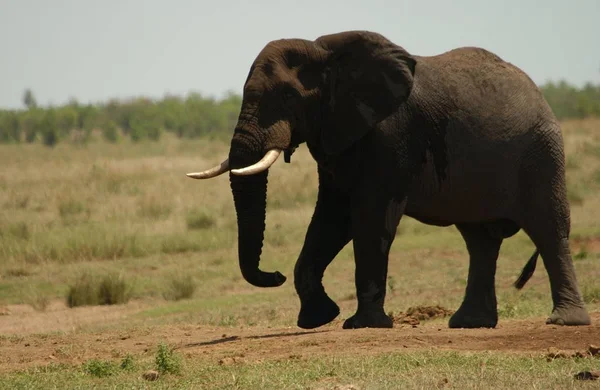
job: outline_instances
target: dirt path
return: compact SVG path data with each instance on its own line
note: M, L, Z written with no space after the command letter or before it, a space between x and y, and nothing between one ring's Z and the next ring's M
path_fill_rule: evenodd
M91 358L118 358L130 353L140 356L153 356L157 343L164 341L177 346L178 350L187 357L203 357L219 362L230 363L240 359L246 361L255 361L267 359L294 359L317 355L368 354L408 350L498 351L542 355L551 347L567 351L585 350L590 344L600 344L600 313L592 313L593 325L584 327L565 327L544 325L544 318L522 320L502 321L496 329L453 330L447 328L445 321L425 322L415 327L408 325L399 325L392 329L376 329L342 330L340 321L313 331L303 331L298 328L230 328L187 325L173 325L134 329L126 331L72 332L64 334L13 336L0 337L0 373L51 363L79 364Z

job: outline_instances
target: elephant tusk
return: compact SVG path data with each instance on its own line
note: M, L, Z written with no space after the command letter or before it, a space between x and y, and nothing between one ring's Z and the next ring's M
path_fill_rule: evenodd
M269 150L262 159L256 163L247 167L236 169L232 169L231 172L236 175L243 175L241 176L257 174L264 171L268 169L277 159L281 153L281 150L277 149Z
M188 172L187 176L194 179L206 179L215 177L220 175L228 171L229 171L229 159L225 159L221 164L207 170L201 172L189 173Z

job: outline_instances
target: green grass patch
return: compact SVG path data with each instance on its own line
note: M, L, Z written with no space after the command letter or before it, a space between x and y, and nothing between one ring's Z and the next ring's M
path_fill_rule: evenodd
M145 361L140 368L132 371L119 370L116 364L97 360L86 362L83 376L77 367L56 364L4 375L2 384L7 388L87 388L99 386L109 388L139 388L148 386L141 375L142 369L158 367L169 373L176 372L180 374L163 376L151 387L162 388L265 389L431 389L515 389L532 388L547 389L595 388L595 384L576 381L573 376L580 371L591 371L600 369L600 359L556 359L549 362L543 357L530 357L497 353L466 353L435 351L356 356L294 356L294 351L290 351L290 358L272 359L267 358L260 362L245 362L222 366L217 362L200 358L185 359L185 367L173 365L172 349L163 344L153 361Z
M111 376L116 374L118 370L118 366L113 362L104 360L93 359L84 363L82 368L84 372L94 377L101 378Z

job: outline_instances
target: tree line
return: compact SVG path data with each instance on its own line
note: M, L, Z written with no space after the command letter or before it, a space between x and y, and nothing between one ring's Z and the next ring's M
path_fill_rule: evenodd
M99 104L81 104L74 99L62 106L50 107L39 107L31 90L26 90L23 96L23 103L28 108L20 110L0 110L0 143L24 143L42 142L46 145L52 146L63 140L67 140L78 143L85 143L89 141L94 131L100 132L105 140L114 143L126 137L135 142L146 140L158 141L165 132L171 132L182 138L195 138L209 136L228 136L232 131L236 123L241 105L241 97L232 93L221 99L205 97L197 93L191 93L184 97L178 96L166 96L161 99L151 99L143 97L124 100L115 99Z
M114 143L126 137L135 142L146 140L158 141L165 132L170 132L181 138L218 137L228 138L236 124L241 104L241 96L231 93L221 99L205 97L198 93L191 93L186 96L166 96L160 99L138 98L123 100L114 99L101 104L81 104L74 99L62 106L50 107L40 107L37 103L33 92L28 89L23 93L23 103L27 109L15 110L0 110L0 143L28 143L41 142L52 147L60 141L67 140L78 143L85 143L89 141L94 131L100 132L105 140ZM580 88L571 85L564 81L557 82L549 82L539 87L559 120L600 116L600 85L587 84Z

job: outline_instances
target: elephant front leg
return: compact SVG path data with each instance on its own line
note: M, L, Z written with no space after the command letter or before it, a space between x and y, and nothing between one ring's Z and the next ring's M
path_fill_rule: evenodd
M370 200L355 207L353 215L353 238L356 268L355 277L358 305L357 312L345 321L343 328L348 329L369 327L374 328L393 328L393 321L384 311L389 252L395 236L397 227L405 208L406 198L399 201L395 199L382 199Z
M301 307L297 323L300 328L311 329L327 324L336 318L340 312L339 307L326 293L322 284L322 279L326 268L343 247L351 240L351 233L350 205L347 196L334 188L321 173L319 192L316 208L307 232L303 248L296 264L294 275L295 287L301 302Z

